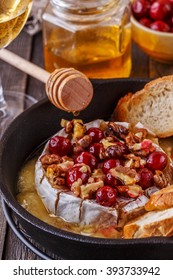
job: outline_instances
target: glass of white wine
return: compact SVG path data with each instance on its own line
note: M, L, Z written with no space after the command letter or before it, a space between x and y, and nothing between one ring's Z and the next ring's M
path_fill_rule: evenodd
M32 0L0 0L0 49L1 49L9 45L11 41L15 39L18 35L22 29L26 21L31 10L32 4ZM14 118L18 113L18 105L21 98L21 94L17 92L13 92L3 91L1 82L0 78L0 138L5 128ZM26 97L22 93L22 97L27 99L25 104L34 102L34 99Z

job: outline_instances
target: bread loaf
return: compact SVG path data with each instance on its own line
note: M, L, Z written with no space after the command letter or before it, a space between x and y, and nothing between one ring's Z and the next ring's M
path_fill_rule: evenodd
M120 99L117 105L113 114L113 121L123 121L128 122L134 124L140 122L147 128L151 130L160 138L164 138L173 135L173 75L156 79L146 84L144 88L134 94L130 93Z

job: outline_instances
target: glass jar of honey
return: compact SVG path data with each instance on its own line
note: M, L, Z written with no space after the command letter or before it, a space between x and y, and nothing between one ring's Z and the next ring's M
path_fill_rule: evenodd
M130 0L50 0L43 14L43 35L44 53L45 67L47 71L51 72L55 70L55 68L67 68L72 67L84 73L90 78L114 78L127 77L130 75L131 67L131 39L130 16Z

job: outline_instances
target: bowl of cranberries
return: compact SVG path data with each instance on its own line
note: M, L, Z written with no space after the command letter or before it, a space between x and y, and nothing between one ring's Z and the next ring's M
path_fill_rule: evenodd
M132 38L143 51L154 59L160 62L167 63L173 63L173 54L172 50L173 40L173 0L134 0L131 5L132 14L131 18L132 34Z

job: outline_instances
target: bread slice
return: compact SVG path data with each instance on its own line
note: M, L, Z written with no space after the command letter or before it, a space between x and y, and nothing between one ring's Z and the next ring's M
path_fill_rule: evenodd
M139 91L134 94L130 93L121 98L118 103L113 114L113 121L119 121L128 122L134 124L140 122L147 128L154 132L158 137L163 138L173 135L173 75L169 75L171 76L167 76L153 80L145 85L144 89Z
M149 200L145 205L145 210L149 211L158 210L162 210L167 209L171 207L173 207L173 185L171 185L156 192L152 194L152 195Z
M171 208L161 211L152 211L147 213L140 217L133 220L124 226L123 232L123 236L125 239L136 238L144 238L156 236L172 236L173 234L173 208Z

